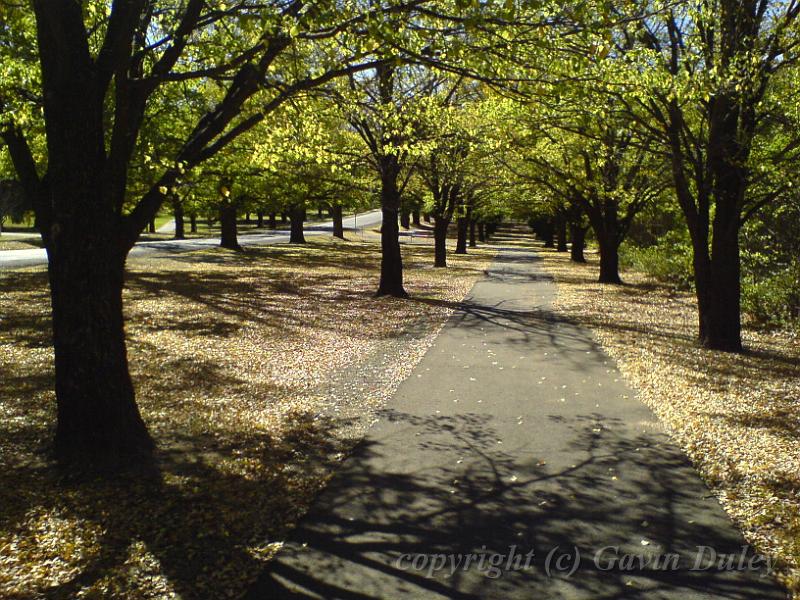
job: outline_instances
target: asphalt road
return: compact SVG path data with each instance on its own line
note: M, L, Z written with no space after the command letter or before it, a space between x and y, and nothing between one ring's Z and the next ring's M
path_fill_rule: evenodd
M741 599L776 600L786 596L771 576L746 568L753 557L736 529L681 452L670 441L651 412L622 381L612 360L601 351L588 330L563 320L550 310L555 288L531 252L507 247L454 315L374 425L246 597L267 600L463 599L532 600L639 598L649 600Z
M219 238L204 238L198 239L151 241L137 243L128 257L133 258L167 256L178 253L200 250L219 245ZM0 270L7 270L47 264L47 257L45 249L0 250ZM288 242L289 234L286 229L256 233L239 235L239 242L243 247ZM343 221L345 229L353 229L380 225L382 218L380 209L351 217L346 217ZM310 225L304 230L307 236L330 234L334 225L329 221Z

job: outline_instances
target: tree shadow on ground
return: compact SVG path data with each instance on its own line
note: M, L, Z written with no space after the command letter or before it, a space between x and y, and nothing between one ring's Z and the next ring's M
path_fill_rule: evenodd
M233 257L229 265L243 269L202 274L167 260L154 266L131 265L125 296L132 371L143 414L158 444L159 477L122 477L108 482L81 479L54 468L46 452L55 419L46 273L13 273L2 279L16 295L2 316L3 336L25 360L0 366L0 434L4 441L0 454L0 536L16 548L4 561L0 593L4 598L72 598L84 593L105 597L148 597L175 593L186 599L235 596L263 567L272 550L269 544L283 538L324 483L329 470L353 442L351 437L339 437L349 419L330 418L298 407L280 427L274 427L270 405L322 391L292 383L278 389L270 384L243 380L223 355L203 352L221 347L216 341L239 336L251 324L266 325L288 337L302 332L301 327L334 330L345 309L357 302L380 308L366 313L360 335L388 340L430 327L433 311L423 311L388 332L379 328L403 301L371 299L374 270L357 271L358 262L342 264L350 252L318 248L302 278L280 270L280 264L295 266L306 250L279 249ZM377 265L372 246L359 249L365 264ZM236 409L245 411L242 419L232 419L230 397L237 397ZM335 267L339 272L318 271L319 265ZM446 291L431 283L426 293ZM425 249L410 255L426 258Z
M227 436L194 434L190 436L173 435L170 445L159 448L159 477L128 475L109 480L94 480L81 475L71 476L44 463L7 465L0 474L3 530L24 533L15 552L38 558L50 554L52 561L73 560L77 566L72 576L55 584L41 586L38 592L2 592L8 600L38 597L69 600L84 593L122 597L147 597L173 593L188 599L238 597L263 569L267 544L283 538L305 509L309 489L318 490L342 448L331 431L340 424L300 412L287 424L280 438L231 432ZM64 529L59 536L47 536L48 548L27 548L25 531L37 527L45 529L58 526ZM234 456L239 462L244 455L253 468L241 473L226 466ZM44 497L39 491L45 487L58 492ZM79 530L72 531L65 525L72 522ZM34 567L23 562L18 568L27 569ZM84 553L76 562L73 552Z
M277 555L245 598L251 599L290 599L359 600L369 598L648 598L722 597L731 599L784 598L774 581L754 573L691 570L699 546L713 547L719 554L741 554L743 543L717 508L709 511L700 482L682 455L659 435L631 435L617 422L591 414L556 423L572 434L564 448L582 457L575 464L550 466L532 457L500 450L490 416L467 414L431 418L388 410L383 416L390 424L359 447L293 534L291 544ZM492 579L485 568L453 569L450 562L432 571L430 558L412 567L416 555L507 553L513 545L520 554L536 551L529 569L505 570ZM595 561L596 552L607 545L653 560L670 552L679 556L680 569L608 567L615 555L611 550ZM396 459L397 447L392 437L401 436L434 458L413 466ZM573 574L545 569L549 551L574 555L576 546L581 557Z

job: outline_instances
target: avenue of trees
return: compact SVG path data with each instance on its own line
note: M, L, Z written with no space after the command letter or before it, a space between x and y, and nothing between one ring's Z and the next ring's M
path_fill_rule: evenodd
M195 231L198 218L219 221L222 246L238 252L237 219L252 214L263 227L288 219L293 243L303 243L303 217L320 209L334 221L334 234L343 238L342 215L376 205L382 210L380 296L406 297L399 233L412 222L433 229L435 267L446 267L448 231L456 237L455 252L465 253L503 217L529 221L539 236L582 263L587 242L598 246L600 282L620 285L620 260L628 260L697 294L698 343L715 350L742 351L742 313L781 326L797 320L800 303L800 238L798 53L800 3L793 0L689 0L678 3L605 1L563 6L543 0L483 1L402 0L329 2L221 0L0 1L0 217L31 211L48 254L58 415L54 449L60 461L118 465L147 463L154 447L137 407L126 354L122 298L127 254L160 212L174 214L177 238Z

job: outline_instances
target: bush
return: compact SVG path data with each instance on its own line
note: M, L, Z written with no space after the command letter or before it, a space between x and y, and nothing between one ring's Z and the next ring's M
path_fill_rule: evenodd
M770 328L789 328L800 329L800 261L788 266L779 267L757 260L759 255L743 251L742 262L742 309L754 325ZM658 280L686 290L693 289L692 245L680 233L673 231L662 237L656 245L639 247L627 242L620 249L621 266L643 272Z
M742 286L742 308L751 318L755 324L772 328L797 328L800 324L800 263L796 263L775 274L759 280L745 279Z
M645 247L638 247L625 243L621 248L620 258L623 267L641 271L660 281L671 284L682 289L691 289L694 280L693 276L692 251L690 243L674 231L664 235L656 245Z

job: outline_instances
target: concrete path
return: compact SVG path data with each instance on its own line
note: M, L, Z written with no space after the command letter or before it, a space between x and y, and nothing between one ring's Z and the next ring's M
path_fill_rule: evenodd
M138 242L129 254L130 258L144 257L153 258L168 256L179 253L205 249L219 245L219 238L200 238L194 239ZM7 270L47 264L47 255L45 249L0 250L0 270ZM289 232L284 229L257 233L239 235L239 242L242 247L274 244L289 241ZM358 229L380 225L382 218L380 209L352 217L343 218L344 229ZM306 225L304 232L306 236L329 234L334 229L331 221Z
M773 579L763 573L738 568L755 557L742 549L743 540L680 451L670 443L652 414L620 379L613 362L598 348L587 330L559 320L549 309L555 290L531 252L506 248L460 307L353 456L349 458L286 545L246 597L253 599L459 599L526 600L640 598L647 600L717 598L764 600L785 597ZM722 557L733 562L734 570L716 569Z

